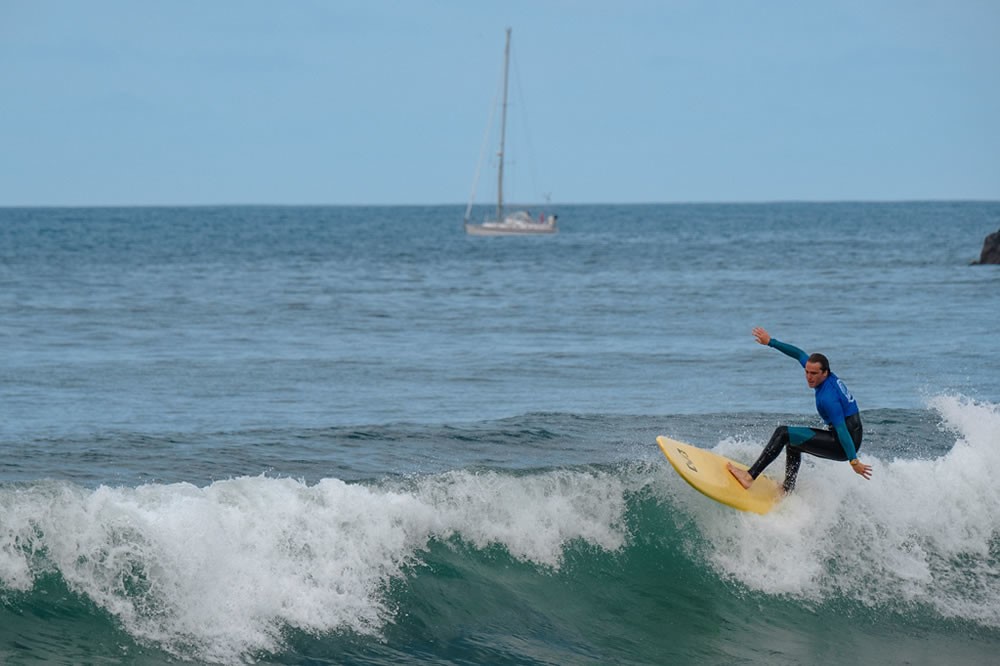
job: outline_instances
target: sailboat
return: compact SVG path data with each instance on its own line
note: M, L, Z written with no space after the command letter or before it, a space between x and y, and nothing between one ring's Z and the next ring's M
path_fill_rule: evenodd
M475 195L475 184L464 218L464 227L467 234L483 236L550 234L557 232L557 216L550 213L542 213L537 220L525 210L507 211L504 206L504 172L508 87L508 78L510 54L511 28L507 27L504 57L500 135L498 158L497 204L494 217L479 224L470 223L470 219Z

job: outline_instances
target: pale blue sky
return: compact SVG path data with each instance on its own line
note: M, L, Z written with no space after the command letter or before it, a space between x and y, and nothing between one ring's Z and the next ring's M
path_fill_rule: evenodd
M534 187L559 203L964 199L1000 199L1000 2L993 0L852 0L820 3L797 0L505 0L211 1L207 0L0 0L0 205L272 204L415 204L466 203L501 65L504 27L511 25L520 100L510 114L526 120L530 141L530 170Z

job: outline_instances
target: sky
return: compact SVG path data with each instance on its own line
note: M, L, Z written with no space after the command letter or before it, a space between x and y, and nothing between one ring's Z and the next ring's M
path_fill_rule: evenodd
M196 205L255 204L352 205L464 204L470 196L501 71L505 27L513 28L508 168L523 202L549 196L555 204L968 199L1000 201L1000 2L993 0L844 0L820 3L797 0L142 0L0 0L0 206ZM481 199L495 197L495 185L488 178L476 187Z

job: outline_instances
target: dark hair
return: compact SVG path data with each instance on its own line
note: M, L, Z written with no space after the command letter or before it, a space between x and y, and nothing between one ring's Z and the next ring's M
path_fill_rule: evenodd
M813 353L808 357L807 362L819 363L823 372L830 372L829 362L826 356L820 353Z

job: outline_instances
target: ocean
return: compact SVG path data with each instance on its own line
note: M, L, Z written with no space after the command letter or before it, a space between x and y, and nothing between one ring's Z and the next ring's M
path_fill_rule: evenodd
M1000 266L973 266L986 235L1000 229L1000 202L563 205L559 233L550 237L472 238L461 231L462 207L266 207L0 208L0 664L995 664L1000 643ZM859 401L866 430L860 457L875 467L869 482L842 464L805 457L796 491L766 516L736 512L697 493L674 473L654 442L663 433L750 463L778 424L818 425L812 394L796 361L753 341L754 325L809 351L822 351ZM767 473L781 478L781 459Z

